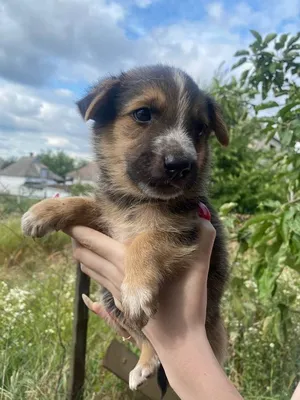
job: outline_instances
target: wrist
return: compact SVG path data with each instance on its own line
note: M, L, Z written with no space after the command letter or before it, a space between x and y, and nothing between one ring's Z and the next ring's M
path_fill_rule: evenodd
M151 342L154 347L163 366L170 384L173 389L182 400L208 399L223 400L233 400L242 399L236 389L228 379L225 373L215 357L207 337L205 329L203 325L199 325L196 329L191 330L181 337L173 337L168 344L156 342ZM218 380L218 385L215 384Z
M189 332L179 340L173 341L166 346L159 343L156 349L157 353L166 373L169 383L172 388L182 400L194 400L198 398L202 398L201 393L205 393L198 387L202 385L202 375L206 375L199 369L199 363L205 363L204 359L208 359L206 353L210 351L210 347L204 328L199 326L198 329Z
M187 327L183 325L179 328L177 325L173 327L169 325L169 329L166 329L165 323L163 326L154 319L149 321L147 325L143 330L144 333L153 346L157 352L178 351L178 349L182 348L192 343L196 340L196 342L203 341L207 340L205 325L200 322L191 326L191 325Z

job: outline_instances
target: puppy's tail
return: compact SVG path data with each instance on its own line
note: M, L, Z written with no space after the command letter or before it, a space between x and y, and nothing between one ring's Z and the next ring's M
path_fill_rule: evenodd
M164 369L162 365L163 364L160 364L157 373L157 382L159 387L161 391L161 400L163 399L166 393L169 386L169 383Z

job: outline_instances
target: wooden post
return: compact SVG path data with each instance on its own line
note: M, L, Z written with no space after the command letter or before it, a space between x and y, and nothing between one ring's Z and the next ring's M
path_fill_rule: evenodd
M83 293L89 296L90 278L80 270L80 263L77 264L74 306L73 330L72 349L72 355L70 369L70 376L67 400L82 400L84 393L85 367L88 321L88 309L85 305L82 299L82 295Z
M129 380L129 372L133 369L136 364L138 360L137 356L127 349L127 347L116 340L113 340L110 345L106 352L103 362L103 366L108 370L124 381L128 384ZM138 389L139 395L138 399L145 400L147 399L152 400L161 400L161 394L156 381L156 377L151 377L148 381ZM178 396L175 393L171 388L169 388L163 400L179 400Z

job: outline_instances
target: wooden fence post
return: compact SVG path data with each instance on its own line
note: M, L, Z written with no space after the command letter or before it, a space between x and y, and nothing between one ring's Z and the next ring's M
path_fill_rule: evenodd
M74 309L73 327L72 350L72 355L70 369L70 374L69 387L67 396L67 400L83 400L84 396L85 364L86 358L87 333L88 327L88 309L85 305L82 299L82 292L89 297L90 278L81 271L80 263L77 263L76 278L75 290Z

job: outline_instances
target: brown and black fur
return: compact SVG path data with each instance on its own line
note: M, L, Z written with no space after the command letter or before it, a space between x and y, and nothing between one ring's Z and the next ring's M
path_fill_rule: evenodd
M178 69L157 65L132 70L119 76L105 79L96 85L85 98L78 102L79 109L85 120L94 120L93 137L95 154L99 169L98 187L94 198L73 198L44 200L31 208L23 217L22 224L24 233L33 236L42 236L50 231L64 229L72 225L84 225L103 232L128 245L125 261L125 277L122 289L122 302L117 307L110 293L104 290L102 301L117 318L121 326L125 327L136 341L141 350L141 356L136 368L131 372L130 387L135 389L157 370L158 360L153 348L140 331L157 309L159 291L163 289L164 282L191 264L199 242L198 216L197 212L199 200L208 206L212 216L212 221L217 233L212 253L208 282L208 297L206 326L208 337L217 358L222 364L226 348L226 337L220 314L220 303L228 273L228 265L223 232L219 218L207 199L207 185L210 164L209 137L213 131L222 145L228 145L228 134L218 107L211 98L201 91L190 77ZM188 160L187 168L179 173L170 168L166 171L168 156L173 160ZM150 110L152 119L146 122L137 121L135 111L141 108Z

